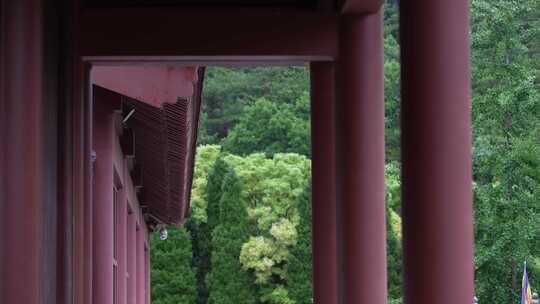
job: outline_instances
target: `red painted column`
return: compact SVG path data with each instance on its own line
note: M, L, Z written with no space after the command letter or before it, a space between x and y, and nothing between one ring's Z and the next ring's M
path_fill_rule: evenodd
M151 280L150 274L151 276L150 263L150 253L149 244L148 246L145 250L145 273L146 293L146 304L150 304L151 302L151 283L150 278Z
M79 135L82 139L82 145L75 144L75 156L78 152L80 156L81 167L77 167L74 174L76 176L82 176L81 184L77 184L79 192L75 191L78 194L82 194L81 200L77 204L82 204L83 232L83 261L82 263L83 304L93 304L93 205L93 192L94 164L90 156L93 148L93 120L92 85L90 84L91 74L91 66L85 65L84 70L80 84L85 86L84 95L84 100L80 103L74 103L77 107L77 113L80 114L80 121L76 119L78 128L80 128L81 134L74 134L75 138ZM76 259L75 263L80 263Z
M473 298L473 239L471 149L471 116L468 26L468 0L447 1L443 0L421 1L401 1L402 99L402 207L404 242L405 302L412 304L433 303L433 298L440 304L471 303Z
M117 202L116 220L117 226L117 236L116 238L118 271L117 278L117 304L127 304L127 276L126 278L127 270L127 228L127 194L128 188L127 183L129 179L129 174L126 167L122 168L124 172L123 177L124 186L118 193ZM123 160L121 163L126 164Z
M113 304L113 188L114 184L113 175L113 136L114 132L113 117L113 112L106 100L99 94L100 90L94 90L93 135L93 148L96 154L96 160L94 163L94 175L93 182L94 186L93 197L93 260L92 291L94 304Z
M312 246L313 268L313 290L314 302L318 304L337 304L337 273L336 214L335 169L335 145L334 136L335 132L334 111L335 92L334 87L334 72L333 63L313 62L310 66L311 90L312 178Z
M136 269L137 286L136 293L136 304L145 304L145 271L144 248L144 244L145 240L144 235L144 228L142 227L143 223L141 223L139 228L136 234L137 239L136 246L136 258L137 262Z
M376 14L356 16L346 15L342 17L340 28L340 52L337 81L338 97L336 105L337 141L337 168L338 228L338 291L339 303L348 304L384 304L387 299L385 206L384 164L384 105L383 72L383 42L382 15L380 11Z
M136 281L136 245L137 241L136 236L136 214L132 212L128 215L127 222L127 270L129 275L127 287L127 304L136 304L136 292L137 288Z
M40 302L40 282L41 218L44 199L42 195L42 166L40 161L43 157L41 131L43 105L42 22L42 4L40 0L12 1L2 0L0 12L0 303L36 304Z

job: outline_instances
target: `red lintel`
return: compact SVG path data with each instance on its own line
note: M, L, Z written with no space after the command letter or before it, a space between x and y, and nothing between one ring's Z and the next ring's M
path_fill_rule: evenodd
M370 14L375 13L379 10L383 3L383 0L344 0L341 9L342 13L347 14Z
M210 57L225 61L230 60L242 61L255 59L281 61L322 61L333 60L337 54L338 14L319 12L244 9L211 9L156 7L155 8L87 9L83 12L80 22L80 53L86 60L97 61L103 58L123 59L151 57L159 61L168 58L188 58L196 61L206 59Z

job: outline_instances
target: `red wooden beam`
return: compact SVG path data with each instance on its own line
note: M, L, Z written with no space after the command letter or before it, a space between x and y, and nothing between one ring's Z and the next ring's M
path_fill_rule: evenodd
M367 14L376 13L381 7L383 3L383 0L343 0L341 5L341 9L342 13L347 14Z
M337 56L337 34L338 16L332 13L296 11L244 9L193 9L168 7L160 8L87 9L82 14L80 22L80 53L86 60L128 60L139 61L145 58L157 61L181 59L195 61L211 59L218 61L237 61L254 60L291 62L289 61L331 60Z

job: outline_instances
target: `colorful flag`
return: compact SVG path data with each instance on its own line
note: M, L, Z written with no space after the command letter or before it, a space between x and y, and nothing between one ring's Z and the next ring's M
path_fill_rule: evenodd
M522 283L522 291L521 304L532 304L532 295L531 288L529 284L526 266L526 264L525 263L524 269Z

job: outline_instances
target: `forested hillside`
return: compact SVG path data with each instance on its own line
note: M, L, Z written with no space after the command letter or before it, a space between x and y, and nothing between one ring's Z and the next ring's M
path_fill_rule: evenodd
M309 111L309 69L305 66L290 67L207 68L191 206L191 215L185 228L171 230L171 238L163 242L152 238L152 296L154 303L188 304L249 303L302 304L311 302L311 161ZM507 304L518 302L523 261L528 261L531 286L538 291L540 286L540 0L471 0L471 41L473 117L473 160L476 252L475 260L476 292L480 303ZM400 163L399 149L400 79L398 9L396 0L388 0L385 7L385 90L387 162L386 167L388 226L388 270L390 303L402 303L401 268Z

